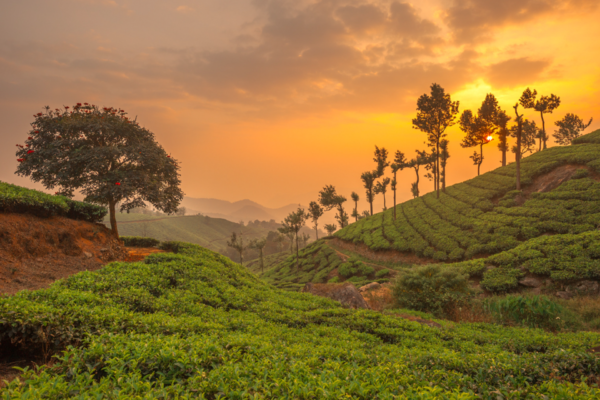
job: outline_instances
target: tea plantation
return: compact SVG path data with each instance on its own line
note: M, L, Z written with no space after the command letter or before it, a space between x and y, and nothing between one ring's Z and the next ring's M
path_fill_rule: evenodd
M600 396L596 378L600 373L600 359L587 351L600 343L600 335L589 332L553 334L538 330L500 327L487 324L453 324L441 321L442 328L433 328L377 312L347 310L329 299L275 289L223 256L192 244L170 243L176 253L157 253L138 263L113 263L96 272L84 272L56 282L48 289L0 298L0 342L14 351L56 352L57 362L36 372L29 371L0 390L0 399L66 398L77 399L188 398L211 399L428 399L525 398L592 399Z
M517 279L529 272L550 277L554 281L570 281L581 278L600 279L600 252L596 244L599 238L598 229L600 225L600 182L597 178L600 167L600 130L579 138L572 146L550 148L521 160L523 192L515 190L515 163L447 188L438 199L433 192L396 206L396 220L391 209L360 220L335 233L336 238L355 243L363 243L373 250L390 250L417 255L433 262L451 263L474 276L483 276L482 287L492 291L505 291L517 287ZM537 179L543 179L558 168L566 165L573 170L558 187L538 185L540 190L533 186Z

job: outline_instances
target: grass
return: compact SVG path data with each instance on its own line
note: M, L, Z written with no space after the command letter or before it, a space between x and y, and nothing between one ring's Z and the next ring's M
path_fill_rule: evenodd
M222 256L194 245L177 243L170 246L178 252L154 254L141 263L114 262L95 272L82 272L53 284L50 288L0 298L0 340L16 352L49 350L57 355L54 365L35 371L27 370L20 379L0 389L0 398L77 398L326 399L352 398L361 399L459 399L496 398L499 392L504 398L597 398L600 394L593 376L600 374L600 359L586 351L600 343L600 335L588 332L550 334L541 330L494 326L489 324L454 324L439 321L441 328L432 328L408 320L367 310L347 310L334 301L306 294L281 291L259 280L256 276Z

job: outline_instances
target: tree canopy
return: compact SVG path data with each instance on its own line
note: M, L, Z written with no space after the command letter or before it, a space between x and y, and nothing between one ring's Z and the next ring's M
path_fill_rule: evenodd
M17 156L20 163L15 174L29 177L36 182L40 182L48 189L58 188L57 194L72 197L76 189L84 195L84 201L108 206L112 231L118 236L115 209L118 202L122 212L149 203L162 212L175 213L184 195L180 188L179 167L176 160L167 153L156 141L153 133L139 125L136 120L130 120L124 110L77 103L70 112L68 107L52 110L47 106L44 113L35 114L25 145L18 145Z
M571 113L567 113L561 120L555 122L555 124L559 129L552 134L558 144L563 145L570 145L573 140L581 135L584 130L591 125L593 118L590 118L587 124L579 117L576 115Z
M337 213L335 217L338 221L340 223L340 227L343 228L347 224L348 220L348 215L345 211L343 207L343 203L347 200L344 196L338 195L334 186L332 185L326 185L323 189L319 194L319 203L324 207L327 212L335 208L337 209Z

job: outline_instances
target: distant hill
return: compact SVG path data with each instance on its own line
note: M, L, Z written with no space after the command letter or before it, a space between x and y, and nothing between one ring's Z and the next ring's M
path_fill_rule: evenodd
M269 208L247 199L234 202L216 199L206 198L193 198L185 197L181 204L184 208L215 218L222 218L233 222L246 221L267 221L274 220L280 223L290 212L294 211L298 208L299 204L291 204L278 208Z
M584 280L600 280L600 156L600 130L577 139L572 146L554 147L538 152L521 160L522 191L515 191L516 165L513 163L469 180L449 187L437 197L433 192L397 205L395 219L393 208L351 224L333 235L358 253L374 258L391 257L409 264L444 263L450 268L458 268L471 277L483 289L494 292L514 291L526 286L524 278L535 279L533 287L543 292L542 285L549 291ZM304 257L301 271L293 267L290 259L269 270L265 277L270 281L291 282L295 288L306 281L323 282L338 274L334 267L330 269L329 275L315 274L321 271L315 264L332 265L331 259L325 264L323 258L333 253L329 245L311 247L316 251Z

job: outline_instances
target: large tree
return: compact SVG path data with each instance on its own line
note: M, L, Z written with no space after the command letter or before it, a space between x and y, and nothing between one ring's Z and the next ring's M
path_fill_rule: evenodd
M377 171L368 171L361 174L361 179L366 190L366 198L370 205L370 215L373 215L374 188L374 184L377 177Z
M520 102L523 107L527 109L533 109L541 114L542 127L539 138L540 139L538 152L539 151L547 148L547 143L548 135L546 134L545 127L544 114L551 113L560 106L561 98L553 94L549 96L541 96L537 101L537 91L535 90L531 91L528 87L522 95Z
M267 238L265 237L266 238L252 240L249 245L250 248L255 249L259 251L259 256L261 271L261 273L264 273L264 259L263 250L267 243Z
M312 220L316 235L316 240L318 240L318 221L320 217L324 214L324 210L317 202L313 201L311 201L308 208L308 215L311 220L312 218Z
M466 148L479 146L479 154L475 153L471 157L478 170L478 175L480 175L480 167L484 159L483 150L484 145L490 143L497 128L496 125L499 109L497 100L493 94L487 94L486 97L476 115L470 110L466 110L462 113L459 124L462 131L466 133L461 143L461 147Z
M554 123L560 128L552 134L558 144L563 145L570 145L575 138L579 137L584 130L591 125L593 118L590 118L587 124L579 117L576 115L571 113L567 113L564 118Z
M324 207L327 212L335 208L337 209L337 213L335 217L340 224L340 228L344 228L347 223L348 219L348 215L345 211L343 207L343 203L347 200L344 196L338 195L334 186L332 185L326 185L323 189L319 194L319 203Z
M243 267L243 255L244 251L248 248L248 245L244 245L243 235L240 231L239 237L235 232L233 232L231 238L227 242L227 246L231 247L238 252L240 259L240 263Z
M355 206L354 208L351 216L354 217L355 217L355 222L358 221L359 213L358 215L357 205L358 207L359 196L356 192L352 192L351 195L351 199L355 202Z
M386 177L376 183L374 190L376 194L382 193L381 194L383 195L384 205L383 209L384 211L387 209L386 204L386 198L385 194L387 193L387 188L390 183L390 177Z
M417 116L412 120L413 128L418 129L426 133L430 146L435 147L436 161L436 169L435 186L437 189L437 196L439 199L439 188L440 178L437 172L440 171L440 142L446 135L446 129L455 124L455 120L459 109L459 101L453 102L449 94L446 94L443 88L439 85L435 83L431 85L431 95L424 94L417 100Z
M515 150L516 172L516 190L521 190L520 162L521 160L521 142L522 136L523 118L524 118L523 114L519 114L518 107L521 101L527 101L523 94L519 101L513 107L515 111L516 118L515 119L516 124L515 135L516 139Z
M498 147L502 154L502 161L501 159L502 166L506 166L506 154L509 149L508 142L508 137L510 133L508 127L508 122L512 119L505 111L499 108L497 116L495 123L498 129L497 133L499 141L498 142Z
M397 202L396 198L397 184L397 172L402 170L408 166L406 158L404 153L398 150L396 151L394 160L392 164L391 163L391 167L393 174L393 178L391 182L391 186L393 193L394 212L393 210L394 221L396 218L396 208Z
M283 220L283 227L278 229L283 228L284 232L288 234L293 233L295 237L296 243L296 266L299 267L299 250L298 233L305 224L309 217L305 210L299 207L296 212L292 212Z
M72 197L76 189L85 196L84 201L108 206L112 231L117 237L116 205L120 204L120 211L128 211L136 207L143 207L147 203L166 213L175 213L183 197L181 189L177 162L156 142L153 133L139 125L137 120L130 120L124 110L113 108L100 108L94 105L77 103L70 112L68 106L55 110L45 107L45 112L36 114L25 145L18 148L17 152L20 162L15 174L29 177L36 182L40 182L48 189L59 188L57 194Z

